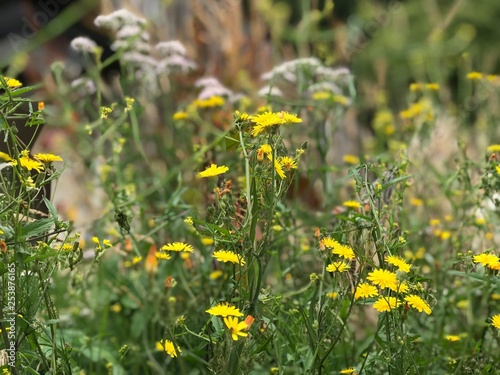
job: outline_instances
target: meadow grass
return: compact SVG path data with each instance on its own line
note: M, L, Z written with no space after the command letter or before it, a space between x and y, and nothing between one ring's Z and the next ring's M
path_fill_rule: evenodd
M147 39L144 20L126 12L100 17L96 24L117 31L117 54L102 62L100 49L83 39L73 46L85 55L87 72L75 82L66 81L62 63L52 65L57 91L57 117L46 112L45 104L33 102L27 115L17 110L31 89L11 77L1 78L1 136L10 139L10 152L1 154L0 214L1 338L0 367L4 374L207 374L496 374L499 357L500 301L498 241L500 170L500 145L494 143L495 117L487 110L491 94L497 93L500 77L471 71L459 78L462 86L469 88L486 137L473 143L475 128L468 125L465 108L459 113L441 102L442 82L416 82L403 90L408 106L395 114L380 91L372 131L348 152L352 131L345 120L357 101L355 77L347 68L332 68L315 58L299 58L276 66L264 76L267 85L257 93L236 94L213 77L194 77L195 64L179 41L159 42L153 54L140 49ZM30 152L16 139L16 126L37 126L48 118L72 119L69 155L77 156L87 168L85 184L98 203L99 214L89 227L79 228L46 199L48 215L31 210L43 186L71 171L58 167L66 156ZM121 62L121 76L110 83L100 78L102 70L114 61ZM78 199L68 190L64 200Z

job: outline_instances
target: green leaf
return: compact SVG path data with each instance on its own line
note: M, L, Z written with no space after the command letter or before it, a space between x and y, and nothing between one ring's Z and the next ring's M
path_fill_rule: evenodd
M134 339L138 339L142 333L146 328L147 324L147 318L144 311L137 310L132 317L131 326L131 338Z
M43 200L55 224L58 220L58 214L56 209L52 203L45 197L44 196Z
M29 223L22 228L22 234L24 238L24 239L28 239L30 237L34 237L44 233L51 229L53 226L53 219L51 218L47 218L39 220Z
M225 143L225 147L227 151L234 150L235 150L239 147L240 142L238 138L238 131L234 130L230 132L224 137Z

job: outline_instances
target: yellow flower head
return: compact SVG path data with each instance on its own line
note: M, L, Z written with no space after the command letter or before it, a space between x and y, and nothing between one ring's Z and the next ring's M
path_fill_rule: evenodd
M348 164L354 165L358 165L360 162L360 161L359 157L349 154L347 154L343 156L343 161Z
M371 297L377 296L379 294L377 289L375 286L371 285L368 283L362 283L357 286L354 296L355 299Z
M222 97L216 95L206 99L198 99L193 102L194 105L199 108L206 108L219 107L224 105L225 101L226 100Z
M166 260L170 260L171 258L172 257L168 254L163 252L156 252L155 255L157 259Z
M224 317L224 322L229 330L231 334L233 340L236 341L238 340L238 336L246 337L248 334L242 331L248 329L248 324L244 321L239 322L238 318L229 316L230 317Z
M240 317L243 316L239 309L234 306L233 306L226 302L227 303L221 303L205 311L208 313L212 315L225 317L230 316Z
M181 347L176 346L170 341L166 339L156 342L156 349L159 351L163 351L170 355L172 358L177 357L178 353L182 352L180 348Z
M500 330L500 314L499 314L492 316L491 321L492 326Z
M48 163L56 161L63 161L63 159L59 156L51 154L47 154L39 153L34 155L35 158L44 163Z
M184 120L188 118L189 116L187 112L179 111L181 112L178 112L174 113L173 118L173 120Z
M229 262L243 266L245 265L245 261L240 255L235 253L231 251L221 250L213 252L213 257L215 258L221 262Z
M339 261L338 262L334 262L330 264L326 267L326 271L329 272L339 272L341 273L346 271L350 268L349 264Z
M432 311L429 305L420 297L416 295L409 295L405 297L405 301L412 307L416 309L420 312L424 312L429 315Z
M274 162L274 167L276 172L281 179L285 179L286 177L285 173L281 164L279 161L275 159Z
M395 288L397 287L397 279L396 274L387 270L380 269L376 269L368 274L367 279L376 285L382 288L392 287Z
M467 74L467 79L472 80L479 80L484 78L484 77L483 73L479 73L479 72L474 71Z
M489 267L498 263L499 262L499 258L497 255L489 253L484 253L474 256L473 261L476 263L480 263L485 267Z
M487 147L487 152L500 152L500 144L494 144Z
M355 258L355 254L353 250L350 246L346 245L338 244L333 247L332 252L334 254L338 255L343 258L351 260Z
M455 342L460 340L460 337L456 335L446 335L445 338L447 341Z
M355 368L350 367L352 368L347 368L340 371L340 374L347 374L356 375L356 371Z
M181 251L193 253L194 251L193 247L192 245L181 242L173 242L162 246L161 250L168 251L174 251L179 252Z
M251 132L254 137L270 127L277 126L290 123L299 123L303 121L300 118L293 114L283 111L274 113L272 112L265 112L261 114L255 116L251 116L250 119L255 125Z
M6 83L9 88L17 88L22 86L22 83L18 80L13 78L7 77L4 76L3 79L4 79Z
M297 169L298 167L297 162L293 159L287 156L282 156L284 157L279 158L279 162L283 167L286 171L290 171L292 169Z
M410 269L411 265L405 262L401 257L397 256L390 255L385 257L385 261L390 264L396 266L401 271L406 273L410 272Z
M400 302L394 297L379 297L379 299L372 305L377 311L382 312L388 312L392 309L397 308L400 304Z
M22 155L19 160L21 166L29 170L29 171L34 170L35 170L39 173L44 170L44 168L43 164L38 161L31 159L27 156ZM18 161L14 160L10 162L13 165L17 165L17 162Z
M361 208L361 204L359 202L350 200L348 201L343 202L343 206L348 208L357 209Z
M203 171L198 173L198 176L203 178L216 176L224 173L228 171L230 169L226 166L218 166L215 164L211 164L211 166L207 168Z

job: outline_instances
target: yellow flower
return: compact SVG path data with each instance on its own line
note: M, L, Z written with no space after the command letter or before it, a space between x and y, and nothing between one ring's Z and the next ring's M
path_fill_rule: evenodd
M394 297L381 297L372 305L377 311L382 312L388 312L392 309L397 308L400 304L400 302Z
M34 157L40 161L46 163L48 163L56 161L63 161L63 159L59 156L51 154L47 154L39 153L34 155Z
M495 169L497 174L500 174L500 164L496 166Z
M469 73L468 73L466 77L470 80L479 80L484 78L484 75L481 73L474 71Z
M112 112L112 108L108 107L101 107L101 119L107 119L109 114Z
M124 110L125 112L129 112L132 108L135 101L135 99L127 96L125 98L125 102L126 106Z
M333 101L337 103L341 104L345 106L349 105L349 99L346 97L342 95L334 95L333 97Z
M410 204L417 207L420 206L422 206L424 203L425 202L421 199L413 197L413 198L410 199Z
M460 337L455 335L446 335L445 338L447 340L453 342L459 341L460 339Z
M233 306L226 302L227 303L220 303L213 307L205 311L208 313L212 315L225 317L230 316L234 316L239 317L243 316L239 309L234 306Z
M340 371L340 374L349 374L356 375L356 371L355 368L350 367L352 368L347 368Z
M429 225L432 226L438 226L440 224L440 220L438 219L432 219L429 221Z
M44 168L43 164L38 161L31 159L27 156L22 155L19 160L21 166L29 170L29 171L34 170L35 170L39 173L44 170ZM17 160L13 160L9 163L12 165L17 165Z
M495 144L488 146L487 149L488 152L500 152L500 144Z
M410 91L415 92L421 90L422 90L423 86L421 83L411 83L409 87Z
M12 88L16 88L22 86L22 83L18 80L13 78L7 77L4 76L3 78L5 81L8 87Z
M265 112L261 114L255 116L251 116L250 119L255 125L251 132L254 137L261 133L268 127L277 126L289 123L299 123L303 121L295 115L287 112L281 111L283 112L272 113L274 112Z
M194 105L199 108L204 108L219 107L225 104L225 100L223 97L216 95L206 99L198 99L193 102Z
M239 322L237 317L224 317L224 322L229 330L231 334L233 340L236 341L238 340L238 336L246 337L248 334L242 331L247 329L248 327L247 323L244 321Z
M371 297L377 296L378 295L378 291L376 287L367 283L362 283L357 286L354 296L355 299Z
M399 282L395 285L390 285L388 288L397 293L407 293L405 292L409 291L409 287L408 283L403 281L404 282Z
M325 247L332 248L334 248L336 246L340 246L340 244L334 239L327 237L325 237L322 241Z
M170 341L166 339L156 342L156 349L159 351L163 351L168 353L172 358L177 357L178 353L182 352L180 348L178 346L174 346L174 344Z
M224 173L228 171L230 169L226 166L222 165L223 166L218 166L215 164L211 164L211 166L206 168L204 171L198 173L198 176L203 178L216 176Z
M117 303L114 303L114 304L110 306L110 311L114 312L115 313L120 313L122 309L122 308L121 304Z
M498 314L491 317L491 323L495 328L500 329L500 314Z
M60 246L59 250L64 251L73 251L73 244L69 243L65 242L67 243L65 243L61 246Z
M213 257L215 258L221 262L229 262L243 266L246 264L245 260L240 255L235 253L231 251L221 250L213 252Z
M425 83L425 88L432 91L438 91L440 87L440 85L436 83L427 83L426 85Z
M391 288L396 288L397 284L397 279L396 274L391 272L387 270L380 269L376 269L368 274L367 279L382 288L393 287Z
M329 299L334 299L338 297L338 292L328 292L327 294L326 292L326 297L331 298Z
M189 117L187 112L179 111L181 112L178 112L174 113L173 118L173 120L183 120L188 118Z
M416 295L409 295L405 297L405 301L412 307L416 309L420 312L424 311L425 313L429 315L432 311L429 305L420 297Z
M361 204L360 203L355 201L350 200L348 201L343 202L343 206L348 208L357 209L361 208Z
M214 239L210 237L202 237L201 240L202 244L206 246L210 246L210 245L214 244Z
M45 105L43 101L39 101L41 102L38 102L37 107L38 107L38 111L43 111L45 109Z
M287 156L282 156L284 157L279 158L279 163L283 166L286 171L290 171L292 169L297 169L298 167L297 162L293 159Z
M285 173L281 164L280 163L276 158L274 161L274 167L276 172L281 179L285 179L286 177Z
M323 100L327 100L331 98L332 96L331 92L327 91L320 91L313 93L312 98L312 99L318 101Z
M476 263L480 263L485 267L489 267L494 265L499 262L499 257L494 254L485 253L474 256L473 261Z
M354 165L358 165L360 162L360 161L359 157L349 154L347 154L343 156L343 161L348 164Z
M0 151L0 159L1 159L8 162L11 161L12 161L12 159L9 155L5 153Z
M245 121L249 119L250 117L250 115L248 113L244 112L243 113L237 110L234 112L234 116L235 120L240 121Z
M168 251L174 251L178 252L183 251L193 253L194 251L193 247L192 245L181 242L173 242L162 246L161 250Z
M223 275L223 272L219 270L215 270L217 271L214 271L209 274L209 278L213 280L215 280L219 278Z
M348 270L349 270L350 267L349 264L340 261L338 262L334 262L330 264L326 267L326 271L329 272L344 272Z
M395 266L401 271L406 273L410 272L410 269L411 265L405 262L401 257L397 256L389 255L391 256L386 256L385 259L386 262Z
M338 255L343 258L351 260L355 258L355 255L353 250L350 246L346 245L338 244L333 247L332 252L334 254Z
M168 260L172 259L170 258L172 257L168 254L163 252L156 252L155 255L157 259Z

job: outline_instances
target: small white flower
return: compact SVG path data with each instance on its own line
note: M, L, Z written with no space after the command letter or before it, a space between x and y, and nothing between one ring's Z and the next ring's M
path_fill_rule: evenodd
M97 47L97 44L91 39L87 37L78 37L74 39L73 39L70 44L71 48L79 52L92 53L94 52Z
M186 49L183 44L179 41L175 40L171 41L168 41L160 42L154 47L164 56L169 56L176 55L185 56L186 54Z
M283 92L278 88L274 86L270 86L269 85L265 86L258 91L258 95L261 96L268 96L281 97L283 96Z

